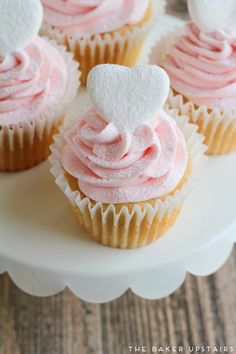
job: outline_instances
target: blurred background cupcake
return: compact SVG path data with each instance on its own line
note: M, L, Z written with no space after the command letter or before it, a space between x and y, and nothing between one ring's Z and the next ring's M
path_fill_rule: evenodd
M0 12L5 17L1 20L0 14L0 140L0 171L17 171L29 168L39 163L47 158L53 135L58 131L58 127L63 121L65 110L75 97L79 84L79 75L77 62L73 61L72 55L63 48L45 39L40 38L37 34L42 22L43 13L40 1L36 0L26 0L22 3L12 0L6 3L0 3Z
M230 0L226 2L221 0L216 2L210 1L204 3L198 0L188 0L189 11L192 20L182 28L171 32L159 41L151 56L151 62L161 64L170 76L171 90L168 102L170 108L176 108L182 114L189 116L190 121L197 124L200 132L205 136L205 143L208 147L207 154L216 155L227 153L236 150L236 63L235 59L236 37L236 3ZM214 12L214 18L211 17Z
M132 66L136 64L140 54L144 40L153 23L164 13L165 0L91 0L86 2L79 0L75 2L70 0L66 2L61 0L42 0L44 11L44 24L41 32L54 39L59 43L65 45L70 51L74 53L74 57L80 64L80 69L82 73L82 83L86 85L87 76L92 67L98 64L107 63L112 63Z

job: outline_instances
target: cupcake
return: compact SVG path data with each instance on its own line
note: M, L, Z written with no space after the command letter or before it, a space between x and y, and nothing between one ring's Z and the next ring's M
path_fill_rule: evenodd
M204 159L204 147L201 136L196 133L196 126L189 124L186 117L174 117L174 112L165 112L162 107L169 93L169 80L167 74L160 67L144 65L131 69L116 65L105 64L94 67L88 76L88 89L93 105L82 113L75 112L61 129L61 133L56 136L51 155L52 171L57 183L69 200L77 221L95 241L107 246L119 248L137 248L153 242L161 237L174 223L197 175L201 171Z
M188 115L191 122L198 124L199 132L205 136L205 143L208 147L207 154L212 155L224 154L236 150L236 25L236 4L234 0L220 1L211 1L189 0L188 4L191 21L182 28L162 38L151 55L151 62L163 66L170 78L171 90L168 102L170 108L176 108L180 114Z
M37 35L42 21L42 7L39 0L25 0L21 3L17 0L9 0L0 4L0 171L14 172L26 169L36 165L48 157L53 135L57 132L60 125L63 121L65 109L75 97L79 83L79 73L77 69L78 65L73 60L71 53L49 41L41 38Z
M42 0L44 11L44 24L42 33L54 39L59 43L65 45L74 55L75 59L79 61L82 74L82 82L85 86L87 80L87 76L92 67L98 64L111 63L132 66L136 64L143 45L143 42L150 28L157 18L157 16L161 16L164 11L165 0L91 0L86 2L81 0L74 1L70 0L66 1L60 0Z

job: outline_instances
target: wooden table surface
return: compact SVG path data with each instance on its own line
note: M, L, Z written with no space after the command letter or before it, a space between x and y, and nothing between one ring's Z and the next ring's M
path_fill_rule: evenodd
M162 300L152 301L141 299L129 292L117 300L106 304L98 305L90 304L80 301L68 289L56 296L48 298L37 298L26 295L15 287L7 275L0 277L0 354L129 354L129 345L136 346L168 346L172 345L188 347L193 345L218 346L236 346L236 250L234 250L226 265L214 275L207 277L200 277L188 276L183 286L172 295Z
M198 345L211 346L210 352L214 351L214 347L235 346L234 353L236 349L236 250L234 250L229 260L215 275L199 278L188 275L183 286L172 295L162 300L156 301L148 301L137 297L129 292L117 300L107 304L95 305L82 302L67 289L57 296L46 298L37 298L29 296L18 290L6 274L0 277L0 354L123 354L130 353L129 346L146 346L150 352L150 347L183 346L186 353L189 346ZM183 16L184 7L181 0L169 0L169 9L173 14L173 7L176 14Z

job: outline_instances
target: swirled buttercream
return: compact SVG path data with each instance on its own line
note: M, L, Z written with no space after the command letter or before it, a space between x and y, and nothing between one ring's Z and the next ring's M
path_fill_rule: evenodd
M123 203L145 201L154 198L165 196L176 188L185 173L188 160L186 145L183 135L176 125L175 120L162 110L147 124L139 125L133 133L121 133L113 123L107 123L92 107L80 117L81 118L72 129L65 133L66 144L63 150L61 161L63 167L69 174L77 179L79 188L88 198L105 203Z
M29 119L33 120L42 113L54 108L58 106L58 101L62 98L65 92L67 77L67 70L65 61L58 51L44 40L37 37L24 49L13 53L0 58L0 125L14 124L22 122Z
M185 34L179 37L176 42L172 47L169 55L164 63L164 67L170 78L172 88L193 102L198 105L205 105L209 108L218 108L223 110L228 109L236 109L236 30L224 31L212 33L204 33L192 22L187 24Z
M75 1L71 0L42 0L44 8L44 17L46 23L66 32L69 34L75 34L81 37L103 33L111 32L118 29L127 24L135 24L142 20L147 10L149 4L149 0L88 0L90 1L79 0Z

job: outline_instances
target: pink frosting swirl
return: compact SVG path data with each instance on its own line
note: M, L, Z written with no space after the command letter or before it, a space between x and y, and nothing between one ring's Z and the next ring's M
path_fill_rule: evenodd
M35 119L35 117L46 110L55 109L58 105L58 99L62 98L65 92L67 77L67 70L65 62L63 58L58 51L44 40L38 37L28 45L25 49L6 56L0 59L0 124L4 125L20 123L28 119Z
M236 109L236 30L226 31L219 33L203 33L193 22L186 25L186 33L178 39L171 49L170 54L164 63L164 67L170 77L171 83L171 87L186 97L194 103L198 105L205 105L210 108L229 109Z
M139 22L144 16L148 8L149 0L91 0L87 1L81 0L43 0L45 22L61 30L65 31L69 34L76 34L80 37L102 33L111 32L120 28L126 24L134 24Z
M120 133L113 123L108 123L92 108L82 115L80 121L70 130L65 134L66 144L62 153L61 162L65 170L71 175L77 179L80 190L88 197L96 201L107 203L123 203L145 201L154 198L161 197L171 192L178 184L185 173L188 159L185 140L181 132L177 127L174 120L162 110L148 125L144 124L137 127L133 134L126 133Z

